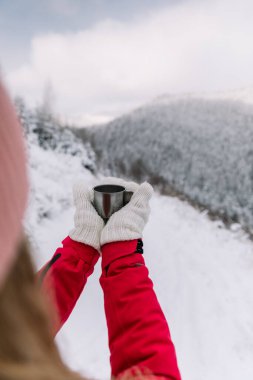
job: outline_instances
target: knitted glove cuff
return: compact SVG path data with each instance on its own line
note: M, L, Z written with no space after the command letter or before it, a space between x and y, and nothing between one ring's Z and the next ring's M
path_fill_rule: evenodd
M69 236L72 240L86 244L94 248L98 251L100 250L100 242L99 235L95 229L93 230L84 225L83 226L77 227L73 229L69 232Z

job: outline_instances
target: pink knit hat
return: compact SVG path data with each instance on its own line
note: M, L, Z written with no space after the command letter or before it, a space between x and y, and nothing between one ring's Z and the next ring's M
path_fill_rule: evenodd
M0 81L0 288L9 271L16 254L17 249L17 245L21 236L22 226L22 220L24 213L27 199L28 187L28 183L26 169L26 163L24 147L21 128L19 123L13 106L3 86Z

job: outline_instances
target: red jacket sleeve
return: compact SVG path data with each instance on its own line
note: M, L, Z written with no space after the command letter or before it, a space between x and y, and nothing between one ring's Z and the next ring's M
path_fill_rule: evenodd
M169 328L154 291L153 284L148 275L148 270L145 264L142 254L142 240L137 240L109 243L102 247L102 274L100 279L100 283L103 289L105 310L108 328L111 366L113 376L117 376L130 369L136 366L141 369L146 369L157 376L175 380L181 379L177 363L175 349L170 334Z
M69 237L68 237L62 241L63 247L57 249L53 257L38 273L38 279L42 285L42 290L46 295L49 300L53 303L56 308L56 319L53 315L54 333L56 334L67 320L73 309L87 281L88 276L92 274L95 265L99 257L99 253L92 247L88 245L74 241Z

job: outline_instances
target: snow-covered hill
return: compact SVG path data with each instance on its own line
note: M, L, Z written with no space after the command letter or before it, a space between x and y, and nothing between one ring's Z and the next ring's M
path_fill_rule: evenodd
M233 89L224 91L208 92L198 92L194 93L194 92L175 94L165 94L161 95L154 99L151 103L162 103L167 104L172 101L186 99L184 100L196 99L219 100L226 100L240 102L249 104L253 104L253 86L248 86L250 87L245 87L237 89Z
M72 201L72 186L73 182L84 176L87 182L89 178L93 178L93 174L96 170L96 165L95 154L89 143L85 143L78 138L68 128L62 128L50 114L42 113L39 109L35 110L28 110L20 98L17 102L17 109L23 128L26 139L27 155L29 160L30 192L30 196L26 220L26 228L29 235L36 245L37 239L36 229L44 220L61 217L62 212L70 208Z
M169 323L177 351L180 368L184 379L193 380L236 380L240 379L249 380L253 379L253 326L252 322L253 304L253 264L252 243L238 225L234 224L232 230L227 230L221 222L211 222L205 213L200 213L189 205L175 198L165 197L155 193L151 203L151 216L144 233L144 242L145 258L155 285L155 289ZM33 242L34 248L34 258L38 268L49 259L73 225L73 207L71 191L72 184L76 178L82 178L88 185L93 185L97 179L92 172L83 165L84 154L74 155L69 153L75 146L75 142L70 151L63 151L46 147L38 143L35 131L28 136L32 194L26 223L27 231ZM103 309L103 299L98 280L100 273L100 262L99 262L82 295L71 317L57 338L63 356L71 367L92 378L109 379L109 354L107 344L107 333ZM92 164L87 157L87 163Z
M209 99L191 97L175 98L163 97L105 125L79 131L79 134L90 140L100 163L100 168L105 173L111 173L115 175L124 174L138 180L147 179L153 184L158 186L165 194L179 194L194 203L209 209L212 213L219 216L229 222L238 222L253 232L253 152L252 148L253 136L253 105L231 100Z

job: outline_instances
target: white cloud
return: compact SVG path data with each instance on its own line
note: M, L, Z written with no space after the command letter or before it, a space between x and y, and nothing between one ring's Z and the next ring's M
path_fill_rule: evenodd
M235 87L247 86L253 84L253 51L251 47L253 3L249 0L216 0L209 2L193 1L148 14L129 23L125 23L109 20L99 23L90 29L68 34L51 34L34 37L31 46L31 54L29 62L18 69L8 73L7 78L13 91L23 95L31 103L38 102L45 82L50 80L56 94L58 110L64 117L76 118L80 114L95 118L108 118L126 111L162 93L223 90Z

